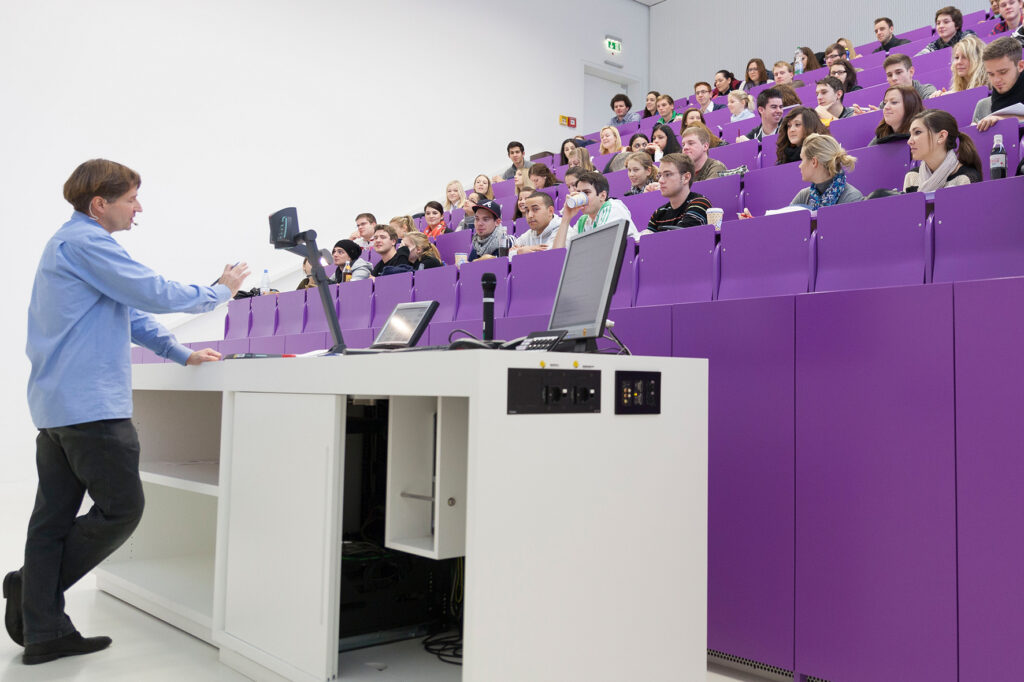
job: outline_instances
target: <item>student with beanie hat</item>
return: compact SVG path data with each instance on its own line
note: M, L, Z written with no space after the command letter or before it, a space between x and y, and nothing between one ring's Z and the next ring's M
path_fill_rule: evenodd
M352 240L344 239L336 242L332 251L332 256L337 269L329 281L333 283L341 283L347 281L356 281L369 278L373 267L361 257L362 249Z

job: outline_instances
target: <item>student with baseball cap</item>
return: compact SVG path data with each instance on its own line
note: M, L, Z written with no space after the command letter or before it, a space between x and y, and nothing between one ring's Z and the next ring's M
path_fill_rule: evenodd
M497 202L491 199L485 199L476 204L474 211L474 232L471 244L472 248L468 258L469 262L480 258L495 257L499 255L499 249L505 248L507 240L506 228L501 223L501 207Z

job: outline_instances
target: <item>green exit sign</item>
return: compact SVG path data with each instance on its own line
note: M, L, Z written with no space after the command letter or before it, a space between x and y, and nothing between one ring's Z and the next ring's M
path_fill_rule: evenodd
M619 55L622 51L622 41L611 37L605 37L605 47L608 52L614 55Z

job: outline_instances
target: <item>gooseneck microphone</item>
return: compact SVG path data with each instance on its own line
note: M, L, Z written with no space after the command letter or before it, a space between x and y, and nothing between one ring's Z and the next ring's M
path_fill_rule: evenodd
M494 294L496 286L496 277L494 273L487 272L482 275L481 280L483 299L483 327L482 340L486 342L493 340L494 317Z

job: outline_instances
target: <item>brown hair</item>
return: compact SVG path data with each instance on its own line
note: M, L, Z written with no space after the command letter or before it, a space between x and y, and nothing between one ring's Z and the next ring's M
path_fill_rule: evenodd
M913 117L911 122L920 120L926 129L935 134L944 131L948 132L944 148L948 151L957 148L957 158L962 165L973 167L980 175L982 171L981 159L971 138L960 131L956 119L947 112L935 109L926 109Z
M805 55L806 59L806 63L804 67L804 71L809 71L817 69L821 67L821 65L814 53L809 47L799 47L799 51Z
M402 225L406 231L406 234L417 232L415 222L411 216L407 215L403 216L399 216L393 217L389 222L389 226L396 222ZM397 236L397 229L396 231L396 238Z
M1008 36L1004 36L994 40L986 46L982 54L982 60L987 61L1007 57L1014 63L1021 61L1022 55L1022 44L1013 38Z
M748 70L751 64L753 64L757 67L758 73L758 80L756 84L759 85L767 83L769 79L769 75L763 60L759 58L753 58L748 61L747 66ZM746 80L749 82L749 73L745 71Z
M895 134L903 134L908 132L911 120L924 109L923 103L915 88L901 85L888 88L883 95L883 102L891 91L897 91L901 94L904 111L904 117L898 129L894 129L883 119L875 130L875 138L880 139Z
M543 187L550 187L560 184L557 178L547 165L542 163L534 163L529 169L529 175L543 178L545 180Z
M584 145L571 151L568 156L572 157L574 154L578 160L578 165L587 171L593 171L595 170L589 150Z
M374 230L374 234L378 231L386 231L389 235L392 241L398 241L397 233L391 225L377 224Z
M370 222L376 224L377 220L372 213L361 213L356 216L355 220L357 223L360 219L365 218Z
M692 126L683 130L680 135L680 139L688 135L695 136L701 144L710 146L710 134L708 128L705 126Z
M119 163L103 159L92 159L79 165L64 184L63 193L64 197L77 211L88 214L90 209L89 205L94 197L99 196L109 202L140 186L141 178L137 172Z
M775 85L774 88L781 96L783 107L788 107L796 105L802 105L802 102L792 86L788 84L783 84L781 85Z
M947 6L938 10L935 15L936 22L941 15L948 15L952 20L957 31L962 30L963 16L960 10L953 6Z
M895 53L889 55L883 62L883 69L886 69L890 66L901 64L908 70L913 67L912 59L907 55L900 53Z
M693 162L688 156L682 153L671 153L662 157L661 164L665 164L666 162L675 167L680 174L686 173L690 173L692 182L694 170Z
M648 182L652 182L656 180L658 176L658 167L655 165L651 156L645 152L632 152L626 159L626 167L631 162L639 163L648 173L649 178Z
M789 142L788 133L788 127L791 121L798 116L802 119L804 130L804 140L812 133L827 134L828 130L821 121L815 110L802 106L798 106L788 112L779 124L778 133L776 142L777 148L777 164L782 166L786 161L784 152L788 148L797 147Z

